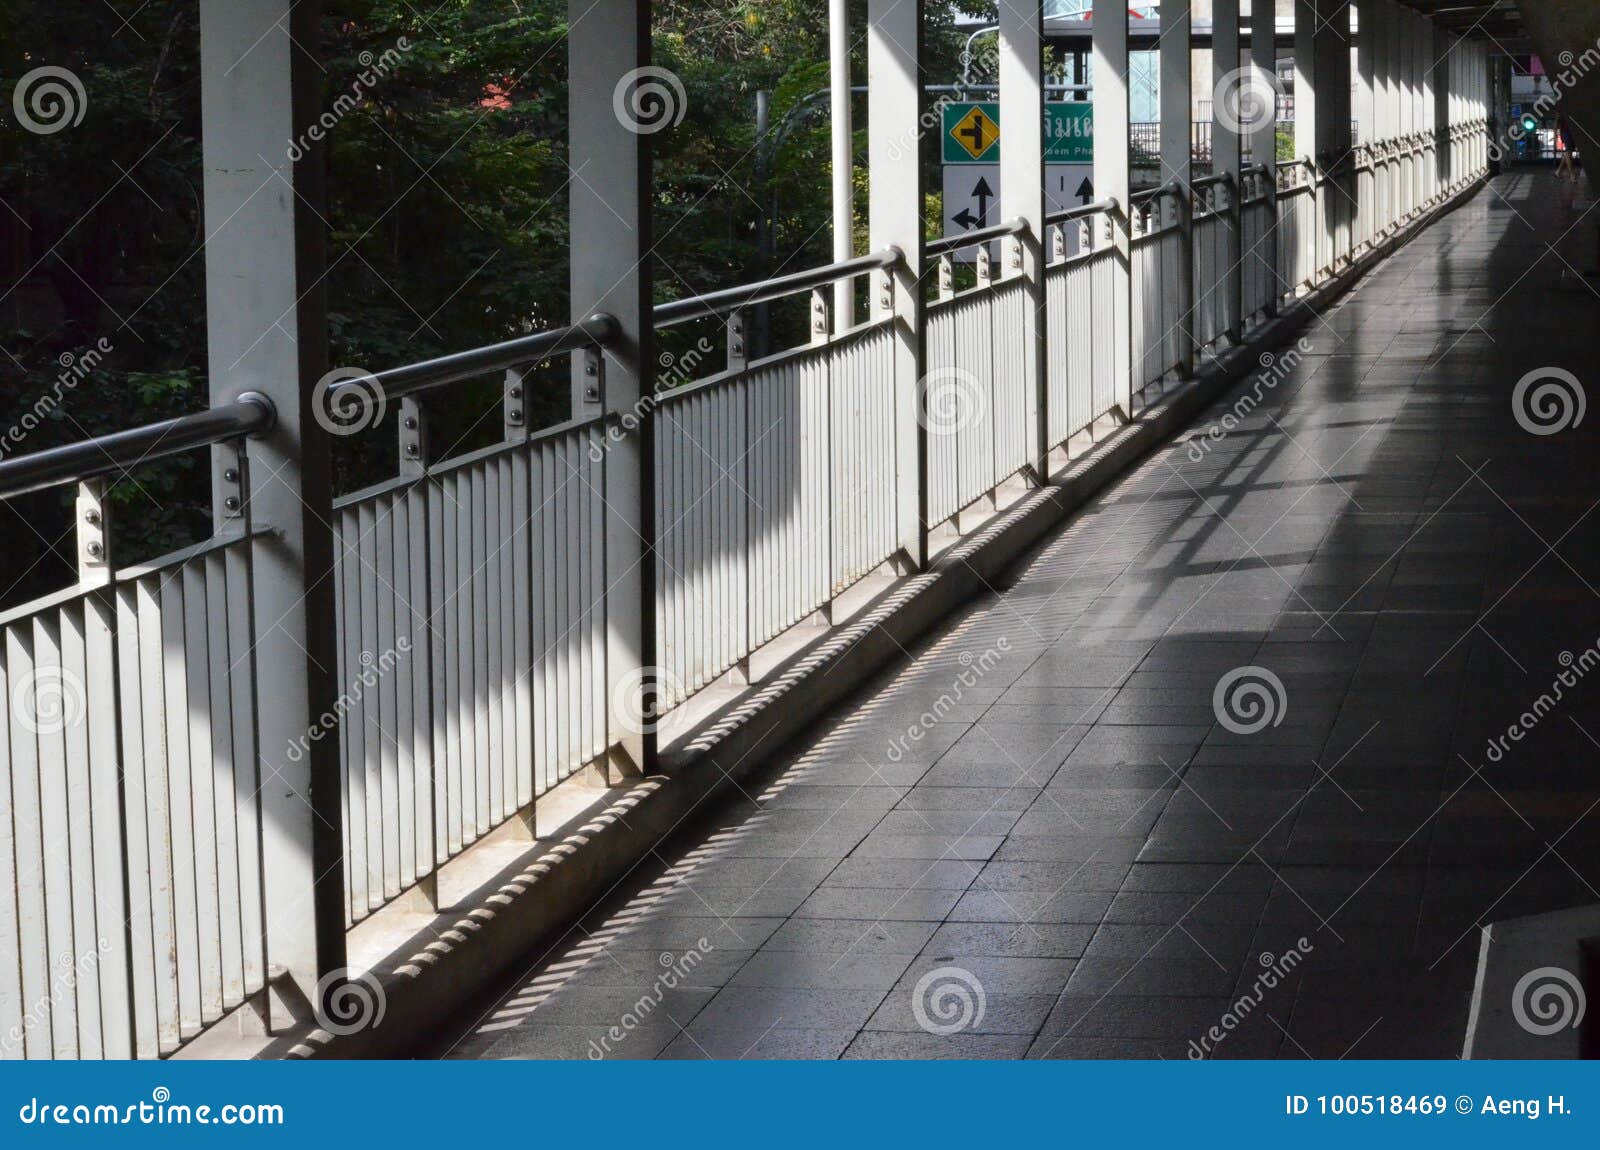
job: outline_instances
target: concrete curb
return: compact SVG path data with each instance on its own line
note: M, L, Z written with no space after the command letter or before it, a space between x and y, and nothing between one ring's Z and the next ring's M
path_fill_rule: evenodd
M817 716L856 690L960 606L985 591L1017 560L1109 485L1188 426L1201 411L1251 376L1261 354L1286 346L1325 307L1424 229L1477 194L1487 181L1479 180L1438 206L1404 232L1361 255L1351 266L1258 329L1248 343L1209 365L1189 384L1149 406L1057 476L947 551L927 572L908 578L815 647L794 657L774 675L696 731L663 764L663 775L645 780L557 844L530 848L542 852L531 862L510 867L441 919L454 919L437 931L417 935L376 971L385 1002L380 1024L346 1036L315 1029L279 1036L259 1054L268 1058L405 1058L424 1037L457 1020L492 983L530 962L530 952L558 945L579 918L615 890L653 850L729 783L748 773L809 726Z

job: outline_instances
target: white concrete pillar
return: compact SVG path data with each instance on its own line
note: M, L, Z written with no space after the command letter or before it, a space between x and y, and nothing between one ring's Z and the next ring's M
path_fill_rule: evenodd
M603 310L616 318L620 333L595 374L590 374L600 356L573 356L573 416L581 417L610 412L640 415L632 432L614 439L605 456L605 582L608 757L600 766L609 773L654 772L656 757L655 453L653 412L646 400L655 390L655 365L652 288L651 143L655 127L621 114L633 86L651 82L650 0L569 0L569 164L584 177L570 182L570 289L573 321Z
M894 382L896 402L896 532L903 561L915 570L927 563L927 449L925 421L919 417L925 368L925 307L920 283L924 264L924 192L919 147L925 134L922 123L923 0L868 0L867 64L868 68L869 247L875 252L893 246L903 253L903 261L892 270L873 274L872 318L894 317Z
M1396 227L1406 216L1406 174L1408 162L1403 153L1407 128L1406 107L1405 11L1395 2L1391 7L1390 43L1391 75L1391 136L1396 148L1396 156L1392 165L1391 182L1392 187L1391 224Z
M1350 184L1350 161L1351 79L1350 0L1319 0L1314 69L1317 158L1326 182L1321 201L1322 236L1318 269L1332 269L1348 258L1351 211L1355 196Z
M1161 38L1159 46L1160 144L1160 183L1171 185L1173 191L1155 206L1164 223L1171 220L1178 229L1179 265L1162 285L1163 315L1178 330L1178 372L1186 378L1192 374L1196 351L1194 313L1194 246L1192 172L1193 139L1192 84L1192 23L1191 0L1165 0L1161 8ZM1213 68L1213 117L1236 115L1243 105L1244 89L1240 79Z
M851 87L849 9L848 0L830 0L829 12L831 113L832 249L834 262L843 262L853 256L854 195L853 190L853 116ZM835 330L842 331L854 325L855 283L846 279L834 285L833 321Z
M1376 175L1372 160L1376 109L1376 59L1377 0L1358 0L1356 15L1358 23L1356 42L1357 80L1355 99L1356 139L1366 170L1359 175L1356 184L1358 227L1353 239L1358 248L1370 245L1375 232L1376 206Z
M1228 177L1224 190L1229 208L1227 235L1231 245L1220 261L1220 284L1206 286L1224 293L1229 338L1236 344L1240 339L1242 324L1241 230L1242 218L1239 208L1242 193L1241 162L1243 125L1236 119L1223 119L1213 102L1213 174ZM1215 75L1239 77L1241 63L1240 0L1213 0L1213 67Z
M1269 283L1277 284L1277 242L1279 230L1275 223L1277 216L1277 100L1279 92L1276 76L1276 21L1280 0L1253 0L1251 52L1252 71L1251 88L1261 112L1252 134L1253 164L1267 169L1262 181L1271 210L1267 217L1273 222L1257 245L1254 257L1263 268ZM1275 299L1278 293L1275 289L1270 295Z
M1454 137L1457 115L1456 79L1460 74L1459 48L1448 35L1435 29L1429 20L1429 51L1433 61L1426 88L1426 93L1430 138L1435 148L1434 163L1428 168L1428 196L1431 200L1449 189L1455 181L1456 163Z
M1005 143L1001 154L1000 220L1022 219L1028 230L1006 242L1003 275L1023 277L1029 301L1022 353L1027 425L1031 429L1033 469L1041 483L1048 477L1048 390L1046 381L1044 247L1046 208L1044 150L1043 4L1038 0L1007 0L999 5L998 75L1001 136Z
M1125 417L1132 413L1131 280L1131 158L1129 132L1130 118L1128 70L1128 8L1126 0L1093 0L1093 26L1094 184L1099 200L1115 199L1118 210L1096 224L1102 231L1095 241L1097 249L1108 241L1115 250L1111 296L1114 393Z
M318 1004L320 978L346 966L339 738L305 739L315 716L337 712L330 436L315 415L316 384L328 370L324 280L323 152L306 132L321 113L321 70L304 47L318 44L320 5L309 0L203 0L200 9L202 136L208 353L211 401L218 405L251 390L266 395L278 409L276 428L250 447L248 504L251 523L263 532L251 548L260 792L264 939L246 939L245 949L264 959L270 980L266 1023L275 1031L304 1020L303 1003ZM289 747L305 747L295 761Z

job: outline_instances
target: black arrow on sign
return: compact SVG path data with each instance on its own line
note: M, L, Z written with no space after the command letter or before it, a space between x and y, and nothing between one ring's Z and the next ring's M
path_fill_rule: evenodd
M1086 177L1079 186L1075 194L1081 201L1082 205L1087 205L1093 201L1094 191L1091 178Z
M977 201L978 221L980 225L986 221L988 201L994 196L994 192L988 184L986 178L980 177L973 189L972 193Z
M965 229L970 230L983 223L982 217L974 217L969 209L965 208L951 218L954 222Z

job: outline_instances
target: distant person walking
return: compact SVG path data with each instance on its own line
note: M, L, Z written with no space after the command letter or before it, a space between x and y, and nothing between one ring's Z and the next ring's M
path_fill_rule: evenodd
M1576 172L1573 162L1573 142L1569 118L1563 113L1558 115L1556 128L1558 159L1558 176L1563 179L1576 179Z

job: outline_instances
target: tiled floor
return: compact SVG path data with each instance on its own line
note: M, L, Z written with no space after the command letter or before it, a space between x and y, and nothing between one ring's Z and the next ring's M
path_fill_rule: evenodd
M1016 571L754 784L535 967L451 1052L456 1057L1190 1057L1455 1057L1461 1048L1481 922L1600 900L1600 695L1584 677L1600 633L1600 448L1591 426L1540 437L1513 419L1513 387L1534 367L1592 370L1600 297L1566 265L1593 264L1583 206L1563 205L1552 178L1513 174L1420 237L1315 326L1254 411L1216 442L1202 436L1250 385L1103 497ZM1268 725L1216 706L1218 682L1242 667L1267 688ZM1530 734L1492 757L1485 741L1532 719ZM1554 709L1527 714L1565 671L1573 680Z

